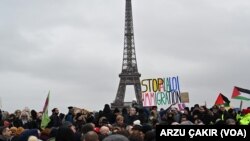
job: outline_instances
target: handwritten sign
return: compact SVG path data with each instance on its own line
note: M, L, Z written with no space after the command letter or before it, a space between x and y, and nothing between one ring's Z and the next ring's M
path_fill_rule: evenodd
M141 82L142 88L142 92L143 106L152 106L163 105L167 105L175 103L180 103L181 99L180 94L179 80L177 75L176 77L159 78L147 79L143 79Z

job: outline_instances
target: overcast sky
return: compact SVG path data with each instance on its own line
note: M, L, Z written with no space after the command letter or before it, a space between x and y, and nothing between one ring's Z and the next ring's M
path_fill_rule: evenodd
M17 109L22 109L26 107L40 111L42 110L48 91L51 92L49 109L56 107L63 112L67 112L67 106L83 107L92 110L103 110L104 104L112 102L115 98L119 82L119 74L122 68L122 59L124 39L125 0L27 0L23 1L17 0L0 0L0 95L2 103L2 109L12 112ZM132 0L135 40L135 45L138 69L141 74L141 79L178 76L181 91L189 92L191 105L207 103L209 107L214 103L219 93L231 98L233 86L238 86L243 88L250 89L250 67L249 63L250 57L250 0L244 0ZM135 97L131 85L126 93L125 101L130 101ZM239 101L230 99L235 107L239 106ZM244 102L244 106L250 106L250 102Z

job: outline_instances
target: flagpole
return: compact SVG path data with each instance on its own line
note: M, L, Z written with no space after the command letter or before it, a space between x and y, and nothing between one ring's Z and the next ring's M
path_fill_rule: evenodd
M243 100L241 100L240 105L240 112L242 110Z

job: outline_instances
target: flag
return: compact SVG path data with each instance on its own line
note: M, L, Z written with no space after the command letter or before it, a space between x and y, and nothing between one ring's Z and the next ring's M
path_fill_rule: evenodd
M245 89L238 87L235 86L233 90L232 97L230 98L235 99L245 100L249 101L250 99L250 90Z
M228 98L222 94L220 93L217 98L215 102L215 105L222 105L229 106L230 102Z
M48 113L48 108L49 102L50 92L50 90L46 99L45 104L43 108L43 111L41 123L41 127L42 129L46 128L46 127L50 121L50 119Z

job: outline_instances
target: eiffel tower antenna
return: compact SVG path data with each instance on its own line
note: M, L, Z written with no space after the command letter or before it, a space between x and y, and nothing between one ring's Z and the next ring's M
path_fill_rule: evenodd
M119 74L120 80L115 100L112 104L111 102L111 107L112 109L116 107L120 108L125 106L124 105L124 101L126 88L127 85L134 85L135 94L136 98L136 101L139 106L143 106L142 105L141 88L140 79L141 74L138 71L137 65L135 48L134 37L133 21L132 12L132 7L131 0L126 0L125 17L125 24L124 43L123 57L122 68L122 72Z

